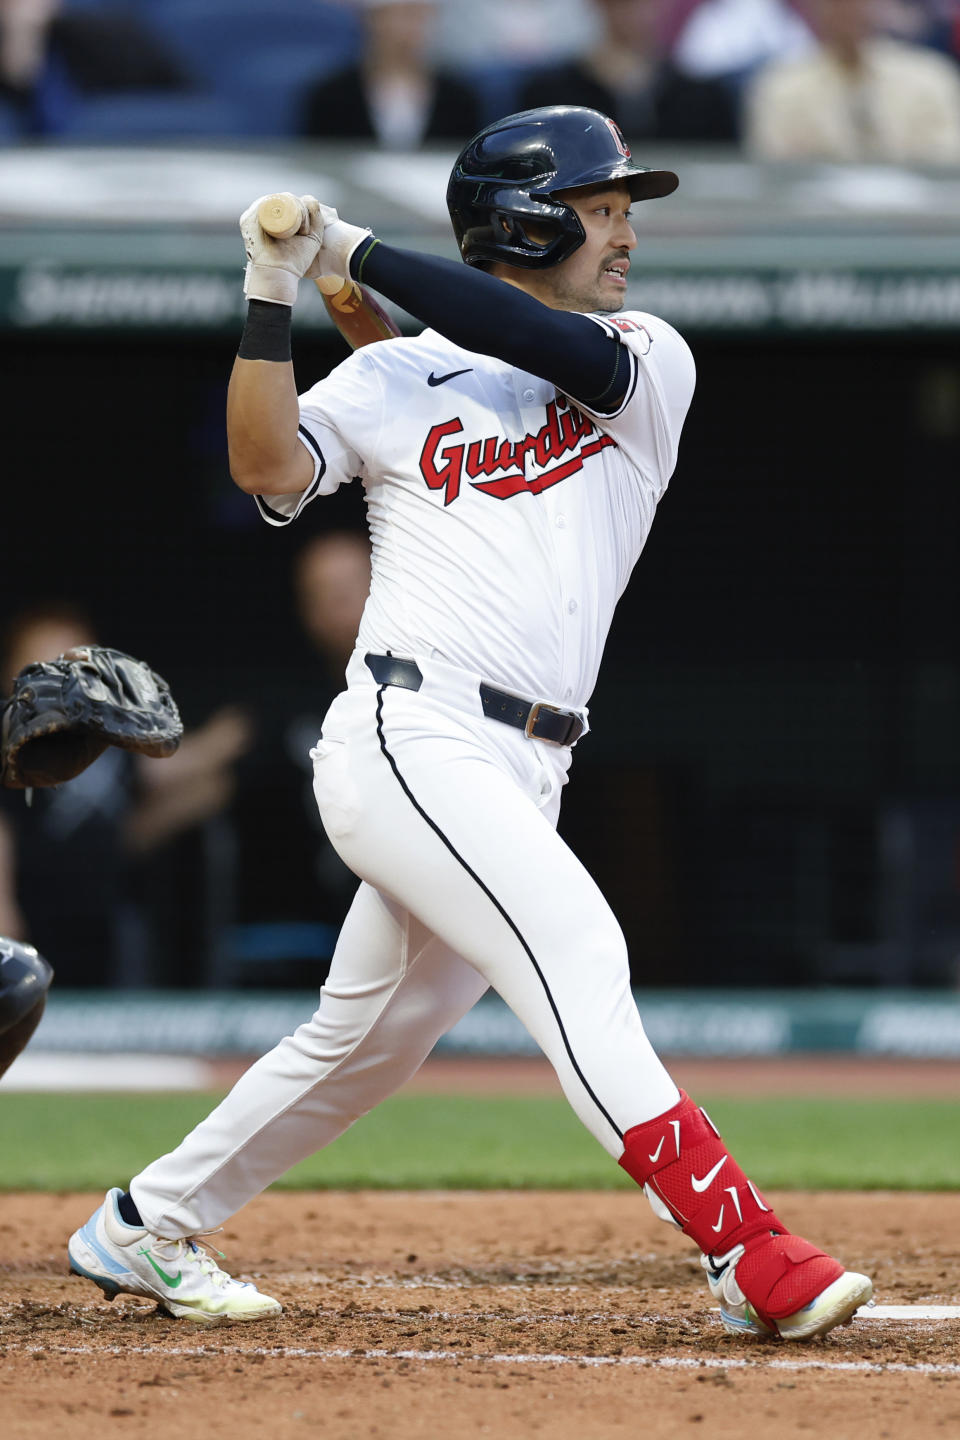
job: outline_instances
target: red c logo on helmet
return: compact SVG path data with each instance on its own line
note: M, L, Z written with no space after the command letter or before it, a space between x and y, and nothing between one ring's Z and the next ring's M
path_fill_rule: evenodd
M617 124L609 118L605 117L605 121L613 137L618 149L625 159L631 159L631 152L627 145L622 132Z

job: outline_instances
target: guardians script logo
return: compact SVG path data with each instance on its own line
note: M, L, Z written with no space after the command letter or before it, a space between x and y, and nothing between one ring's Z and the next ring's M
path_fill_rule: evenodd
M599 433L592 422L568 402L559 399L546 405L546 422L540 430L514 442L496 435L468 442L453 437L463 436L463 424L458 417L431 427L420 456L420 469L428 488L443 491L445 507L458 498L464 476L474 488L502 500L524 493L537 494L581 470L586 459L616 442L610 437Z

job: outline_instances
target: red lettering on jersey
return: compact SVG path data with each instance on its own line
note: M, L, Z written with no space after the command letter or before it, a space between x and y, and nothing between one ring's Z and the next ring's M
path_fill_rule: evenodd
M442 464L438 467L436 462L438 446L445 437L463 431L462 422L457 418L432 427L426 439L420 458L420 470L429 488L434 489L445 488L444 506L449 504L459 496L464 446L460 445L447 446L441 452Z
M474 477L482 474L491 475L499 469L506 469L513 459L514 452L510 442L504 439L498 445L497 437L489 437L485 440L472 442L467 449L466 469L469 476Z
M551 401L546 407L546 422L540 430L514 442L494 435L464 444L442 444L449 437L462 434L463 426L459 418L433 426L427 436L420 458L421 473L430 489L445 489L444 506L458 498L464 470L474 488L502 500L523 493L538 494L582 469L584 460L616 442L611 437L597 432L592 422L569 402ZM529 479L525 475L526 457L531 454L541 473ZM482 482L477 476L499 476ZM547 469L554 461L561 462Z

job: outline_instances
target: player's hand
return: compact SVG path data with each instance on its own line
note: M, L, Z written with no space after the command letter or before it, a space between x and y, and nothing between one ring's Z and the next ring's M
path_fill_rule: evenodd
M274 303L292 305L296 302L300 278L320 272L314 268L323 235L324 223L321 211L329 211L330 207L321 206L313 196L301 196L300 203L304 218L298 233L287 239L277 239L267 234L260 225L257 213L263 197L253 202L240 218L240 226L247 257L244 292L248 299L259 299Z
M323 223L322 242L315 265L308 273L314 278L324 275L350 276L350 258L360 243L372 234L370 229L349 224L341 219L333 207L319 204L319 212Z

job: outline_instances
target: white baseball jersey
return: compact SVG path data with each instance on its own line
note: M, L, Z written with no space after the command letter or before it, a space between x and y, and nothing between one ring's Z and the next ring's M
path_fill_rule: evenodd
M298 495L257 497L262 515L272 524L288 524L311 500L358 476L365 488L372 543L372 586L357 638L360 649L445 660L514 693L583 711L593 688L615 606L629 579L675 465L680 432L693 393L695 372L688 345L666 322L642 312L589 317L626 344L634 361L626 399L614 416L597 416L559 394L551 383L493 358L460 348L434 331L360 348L301 397L301 438L316 462L313 482Z

